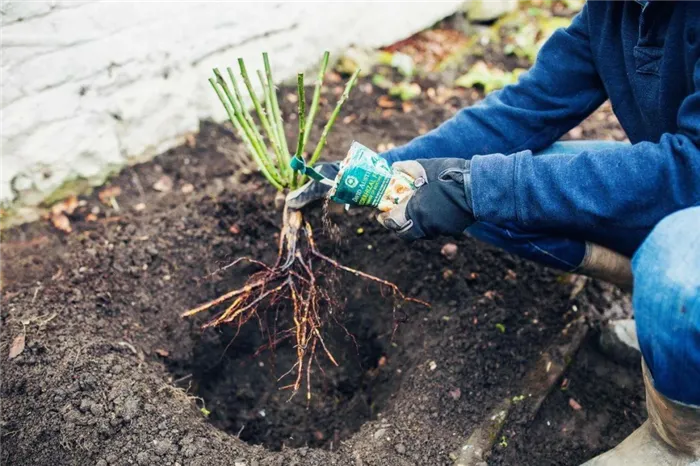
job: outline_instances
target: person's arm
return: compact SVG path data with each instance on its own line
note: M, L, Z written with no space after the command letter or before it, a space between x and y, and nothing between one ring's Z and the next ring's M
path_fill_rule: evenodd
M658 142L643 142L623 148L567 155L534 156L528 152L511 156L499 155L476 156L471 161L471 168L473 213L476 219L496 223L507 221L538 228L560 228L583 234L604 229L615 229L623 231L647 231L671 212L700 204L700 60L695 64L693 78L695 92L685 98L679 109L677 131L673 134L663 134Z
M593 61L588 32L588 11L586 5L568 28L557 30L541 49L533 67L522 75L518 83L492 93L479 103L464 109L432 131L402 146L382 154L391 163L408 160L453 157L469 159L476 154L511 153L526 149L537 151L550 145L585 118L604 102L607 97Z

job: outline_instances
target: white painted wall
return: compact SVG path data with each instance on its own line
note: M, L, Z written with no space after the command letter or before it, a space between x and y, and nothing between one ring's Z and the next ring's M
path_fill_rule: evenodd
M57 0L51 1L3 0L0 8L2 44L2 172L0 176L0 202L34 206L68 179L85 178L95 185L103 181L108 171L150 157L181 142L186 134L197 130L200 118L226 119L222 108L207 82L212 67L232 65L238 56L244 57L254 71L259 65L259 52L269 51L277 80L285 79L315 64L325 48L336 56L350 45L377 47L408 36L451 14L465 2L457 0L416 3L358 2L291 3L174 1L164 2Z

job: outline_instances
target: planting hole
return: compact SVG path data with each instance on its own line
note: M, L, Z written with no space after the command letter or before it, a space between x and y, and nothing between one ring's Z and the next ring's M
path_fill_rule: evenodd
M208 419L213 425L251 444L260 444L272 450L303 446L334 449L368 420L375 418L398 385L398 345L392 345L392 319L387 300L365 286L354 294L363 298L348 301L342 320L347 331L354 336L355 341L338 325L328 326L323 336L338 364L336 368L322 353L312 368L311 400L307 402L305 383L291 400L292 391L279 388L294 382L294 374L278 382L278 378L296 362L296 351L291 341L282 343L272 352L267 350L256 356L256 352L264 342L257 322L250 322L243 326L236 337L236 328L224 327L202 331L193 327L193 347L188 359L173 360L169 366L176 379L187 377L179 385L186 388L189 383L189 392L203 399L209 412Z

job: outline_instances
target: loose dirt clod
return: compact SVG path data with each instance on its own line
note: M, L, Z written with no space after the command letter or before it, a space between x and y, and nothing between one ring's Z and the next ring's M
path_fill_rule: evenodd
M456 258L458 251L458 246L453 243L447 243L443 247L442 246L441 253L445 258L449 260L453 260Z
M20 355L24 351L25 345L25 334L24 332L19 335L15 337L9 350L8 359L13 359Z

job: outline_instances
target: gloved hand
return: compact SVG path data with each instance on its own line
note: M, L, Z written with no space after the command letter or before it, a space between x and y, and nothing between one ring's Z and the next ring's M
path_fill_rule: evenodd
M407 200L398 205L393 209L378 216L379 223L395 232L404 240L431 239L441 235L461 236L466 228L475 222L472 205L470 164L469 160L454 158L439 158L397 162L392 165L393 169L403 172L415 179L416 192Z
M331 188L330 186L321 183L317 181L311 180L302 186L294 190L289 192L286 198L286 205L290 208L297 210L313 202L324 198ZM321 163L314 166L315 170L327 178L334 180L340 169L340 162L332 162L330 163Z

